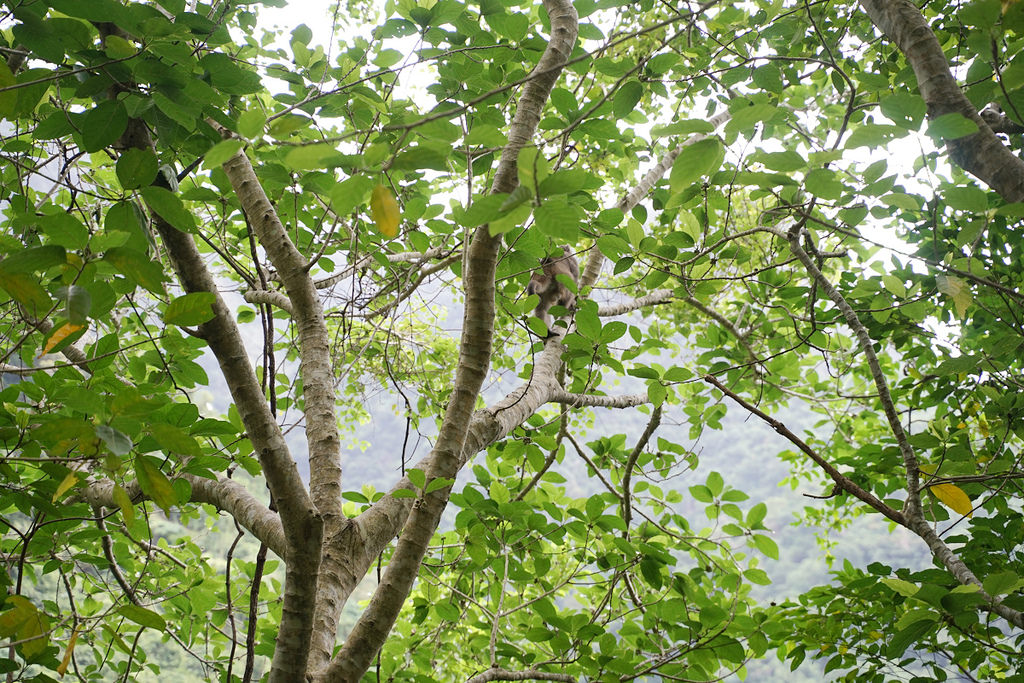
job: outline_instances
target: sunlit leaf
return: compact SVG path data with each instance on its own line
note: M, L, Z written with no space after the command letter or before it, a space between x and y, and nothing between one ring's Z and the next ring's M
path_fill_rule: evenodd
M79 480L77 472L69 472L58 486L50 502L55 502L60 499L63 495L65 493L76 485Z
M163 320L168 324L184 326L196 326L213 318L215 314L212 308L217 296L211 292L195 292L177 297L168 304L163 313Z
M233 157L243 146L243 141L233 138L218 142L205 153L203 160L203 168L210 169L218 167Z
M964 491L953 483L942 483L929 486L929 490L945 505L961 515L972 516L973 505L970 499Z
M940 273L935 276L937 289L951 299L959 317L963 319L967 310L973 301L973 298L969 287L964 280L956 276Z
M378 185L373 188L371 199L371 212L374 222L381 233L388 238L393 238L397 236L401 216L398 204L389 188L383 185Z
M48 354L72 335L85 329L86 325L66 322L54 329L47 339L47 340L41 351L41 355Z

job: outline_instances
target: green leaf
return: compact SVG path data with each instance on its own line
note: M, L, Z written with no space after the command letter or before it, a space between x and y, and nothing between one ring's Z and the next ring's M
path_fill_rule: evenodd
M902 298L906 296L907 292L904 282L901 278L891 274L886 274L882 276L883 284L886 290L898 298Z
M56 266L64 265L67 261L66 251L63 247L52 245L23 249L8 256L0 262L0 272L11 273L30 273L44 271Z
M465 143L472 146L501 147L507 143L507 139L503 132L495 125L478 122L474 124L470 131L466 136Z
M116 173L119 181L124 189L137 189L149 185L155 180L158 169L158 161L155 155L149 150L131 148L123 152L116 165Z
M750 509L747 515L747 524L752 528L756 528L762 523L766 516L767 512L767 506L763 503L758 503Z
M137 605L130 604L121 606L118 610L120 614L139 625L161 631L166 630L166 623L163 617L151 610Z
M116 247L106 251L103 257L104 261L113 265L116 269L127 277L130 282L142 287L155 294L164 294L163 286L164 274L161 265L150 260L145 254L126 247Z
M456 622L460 620L460 612L459 608L449 602L436 602L433 606L441 618L446 621L452 622Z
M488 223L499 216L501 207L509 195L502 194L474 197L472 204L464 210L453 210L453 216L459 225L472 228Z
M198 61L200 65L207 70L212 87L220 92L230 95L244 95L260 91L262 87L260 76L256 73L240 66L231 55L218 52L211 52Z
M769 170L781 172L791 172L803 169L807 163L799 153L791 150L779 152L763 153L756 156L756 159L765 165Z
M160 111L188 131L194 130L197 120L201 120L202 108L184 98L172 99L161 92L157 91L151 94L152 100Z
M10 90L0 91L0 118L11 118L15 112L18 98L18 91L14 89ZM16 80L5 60L0 60L0 88L13 88L16 84Z
M1011 593L1024 587L1024 580L1014 572L1009 570L991 574L983 580L983 589L991 596L1002 595Z
M714 497L719 497L724 489L724 480L721 474L716 471L712 471L707 477L706 484L708 488Z
M504 484L499 481L492 481L488 490L490 499L499 504L507 503L511 498L509 490Z
M131 439L120 431L103 424L94 426L95 433L107 446L115 455L123 456L129 453L133 446Z
M940 142L944 140L953 140L977 133L979 129L975 122L956 112L951 112L930 120L927 130L928 135Z
M704 485L697 485L689 487L688 489L692 497L699 502L706 503L710 503L714 501L714 496L709 488Z
M203 168L210 170L219 167L231 158L242 149L244 143L240 140L233 138L218 142L205 153L203 160Z
M755 584L764 586L771 585L772 581L768 575L764 570L757 568L751 568L753 569L748 569L743 572L743 576L750 581Z
M839 200L845 190L845 187L838 177L836 173L830 169L819 168L811 170L805 177L805 188L812 194L821 198L831 200Z
M763 554L768 557L775 560L779 560L779 551L777 543L773 539L766 535L762 534L755 534L752 538L754 546Z
M428 169L440 171L447 171L449 167L448 155L439 150L425 146L418 146L405 150L397 155L389 167L393 170L409 170Z
M769 63L755 69L752 75L754 84L765 91L775 93L782 93L784 88L782 73L778 66L773 63Z
M177 496L170 482L161 470L156 460L148 456L137 455L135 459L135 470L139 485L142 491L160 507L165 513L169 514L171 509L177 502Z
M898 629L905 629L913 625L915 622L922 621L933 623L938 621L938 615L935 610L929 607L921 607L911 609L906 612L897 620L896 625Z
M977 187L965 186L956 186L945 189L942 194L943 198L951 208L980 213L988 210L988 201L986 193Z
M426 481L425 474L422 469L413 468L406 471L406 475L409 480L417 489L421 490L424 488Z
M533 199L533 192L530 187L523 185L518 185L507 197L498 209L502 213L507 213L528 202Z
M906 597L913 597L918 593L919 587L915 584L901 579L891 578L883 578L879 580L894 591Z
M49 295L39 282L35 276L25 273L10 273L0 269L0 287L12 298L25 307L28 312L34 316L40 316L46 313L53 305Z
M358 206L364 205L368 200L374 187L374 181L367 176L360 175L351 177L336 185L329 193L332 208L338 215L346 215Z
M557 196L547 200L539 207L534 210L536 228L557 242L568 243L576 243L579 238L579 230L585 216L577 204L571 203L563 196Z
M724 156L724 149L719 139L714 137L708 137L684 148L673 164L669 180L672 193L676 193L691 185L698 179L719 169Z
M182 326L195 326L212 319L215 314L212 307L216 300L216 295L211 292L195 292L178 297L171 301L164 310L163 319L165 323Z
M886 647L886 656L894 659L902 656L905 651L933 628L934 623L926 620L917 620L908 627L899 631L892 636Z
M114 143L126 130L128 122L128 116L124 106L120 101L112 100L105 100L86 113L81 128L83 147L88 153L96 152Z
M623 336L629 328L625 322L617 320L611 320L601 328L600 341L603 344L609 344L614 342Z
M769 120L777 114L778 110L776 106L766 103L757 103L746 106L740 106L731 109L731 118L727 123L724 130L728 133L739 132L750 132L757 123Z
M526 147L520 151L517 161L517 168L519 183L525 185L533 187L543 181L549 174L549 165L545 157L534 147Z
M143 189L141 193L147 205L158 215L173 227L184 232L196 232L196 227L194 217L184 206L180 199L173 193L165 188L156 186L151 186Z
M927 112L927 107L922 97L916 93L902 92L883 97L880 103L881 113L898 125L909 130L918 130Z
M239 115L238 122L238 133L248 139L253 139L262 136L267 119L266 113L259 109L249 109Z
M903 135L904 131L895 126L889 125L867 123L853 129L845 144L846 149L854 149L860 147L868 147L872 148L884 146L893 140Z
M966 26L978 27L987 30L996 25L1000 20L1002 4L1000 0L976 0L973 2L958 6L956 14L957 18Z
M331 144L316 144L314 145L306 145L292 148L285 157L284 162L291 170L306 170L321 169L340 165L344 156Z
M659 137L689 135L695 133L707 134L714 131L714 127L709 121L698 119L687 119L670 124L658 126L654 126L651 133L653 137Z
M454 480L449 478L439 477L430 481L424 492L429 493L448 487L454 484Z
M541 197L563 194L570 194L586 188L600 188L601 181L588 172L581 169L564 169L555 172L546 178L540 183L539 190Z
M91 294L86 288L76 285L70 285L59 290L60 296L65 305L65 315L71 324L80 325L85 323L90 311L92 302Z
M161 451L169 455L187 456L195 458L203 455L203 450L195 436L189 434L181 428L159 422L155 422L146 428L159 443Z
M645 556L641 559L640 566L641 574L649 585L656 589L660 589L663 584L663 578L661 574L662 563L659 561L649 556Z
M601 323L596 311L591 307L579 309L575 316L575 320L577 328L577 333L589 340L595 341L599 341L601 337Z
M634 109L643 96L643 87L637 80L631 80L624 83L615 94L613 98L613 113L616 119L626 118Z

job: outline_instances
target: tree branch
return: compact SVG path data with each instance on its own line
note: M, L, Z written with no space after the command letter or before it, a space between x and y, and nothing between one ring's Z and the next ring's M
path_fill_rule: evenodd
M530 680L545 681L560 681L566 683L575 683L578 679L574 675L544 672L537 670L512 671L495 667L466 680L466 683L487 683L491 681L526 681Z
M987 184L1008 202L1024 202L1024 162L1007 148L992 131L962 91L950 72L948 61L939 42L918 7L909 0L860 0L861 5L875 26L888 36L905 56L916 76L920 93L927 105L929 120L946 114L957 113L978 125L978 132L959 138L945 140L950 157L959 166Z
M478 227L468 247L467 268L464 274L465 308L458 364L452 394L426 472L427 483L439 478L453 479L465 461L464 454L474 405L489 366L492 345L495 304L495 269L501 238L490 234L489 226ZM389 634L418 573L418 569L447 502L451 487L447 486L417 499L408 518L393 555L369 604L341 649L324 674L323 681L356 683L363 674ZM524 86L495 175L492 193L510 193L517 185L517 162L519 150L531 143L544 105L576 41L578 18L570 0L544 0L550 20L551 38L530 79Z
M735 401L747 411L763 420L777 432L788 440L800 450L807 455L823 470L827 473L838 486L896 523L909 528L905 515L884 503L868 491L864 489L840 472L830 463L790 430L781 422L773 418L743 399L725 386L716 377L706 374L704 380L717 388Z
M251 494L244 486L231 479L210 479L186 473L175 477L187 481L191 489L190 502L210 504L227 513L258 540L264 543L281 558L285 558L287 545L279 517ZM89 483L80 489L78 495L90 505L115 508L119 505L113 498L114 483L108 479ZM147 498L135 480L124 484L125 490L133 501Z

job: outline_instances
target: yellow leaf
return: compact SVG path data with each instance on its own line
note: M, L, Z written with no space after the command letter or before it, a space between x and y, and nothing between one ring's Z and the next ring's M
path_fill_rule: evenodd
M79 324L74 324L70 322L65 322L51 334L44 347L40 355L44 355L48 353L68 337L73 334L85 328L85 325Z
M373 188L371 199L371 209L372 217L379 231L388 238L393 238L397 236L399 223L401 218L399 206L389 188L383 185L378 185Z
M14 636L13 640L25 641L20 646L27 657L33 657L46 650L49 644L49 624L45 614L39 612L33 603L22 596L14 595L7 597L6 606L11 606L9 610L0 615L0 632L7 636Z
M177 502L177 496L170 482L160 469L155 459L139 455L135 460L135 469L138 482L142 491L146 494L161 508L167 513Z
M125 522L130 525L134 522L135 517L133 504L131 499L126 490L118 484L115 483L112 496L114 501L120 508Z
M65 654L60 664L57 669L57 673L61 676L65 674L71 659L76 641L79 633L77 625L73 631L69 639Z
M951 276L940 273L936 275L936 281L937 289L951 299L959 317L963 318L973 299L970 289L964 280L955 276Z
M51 502L55 502L78 482L78 475L74 472L70 472L63 480L58 487L53 496Z
M972 502L965 492L956 485L949 483L944 483L931 486L929 488L934 495L945 505L961 515L972 516Z

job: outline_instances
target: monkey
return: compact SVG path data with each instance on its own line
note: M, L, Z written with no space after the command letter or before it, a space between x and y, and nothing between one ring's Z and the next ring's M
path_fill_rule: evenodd
M559 258L548 256L541 259L541 271L533 273L527 287L527 294L538 294L540 300L534 312L535 317L545 323L551 336L552 321L549 311L554 304L570 309L575 307L576 295L565 283L558 280L559 275L569 279L577 286L579 281L579 266L571 248L563 244L562 250L563 256Z

